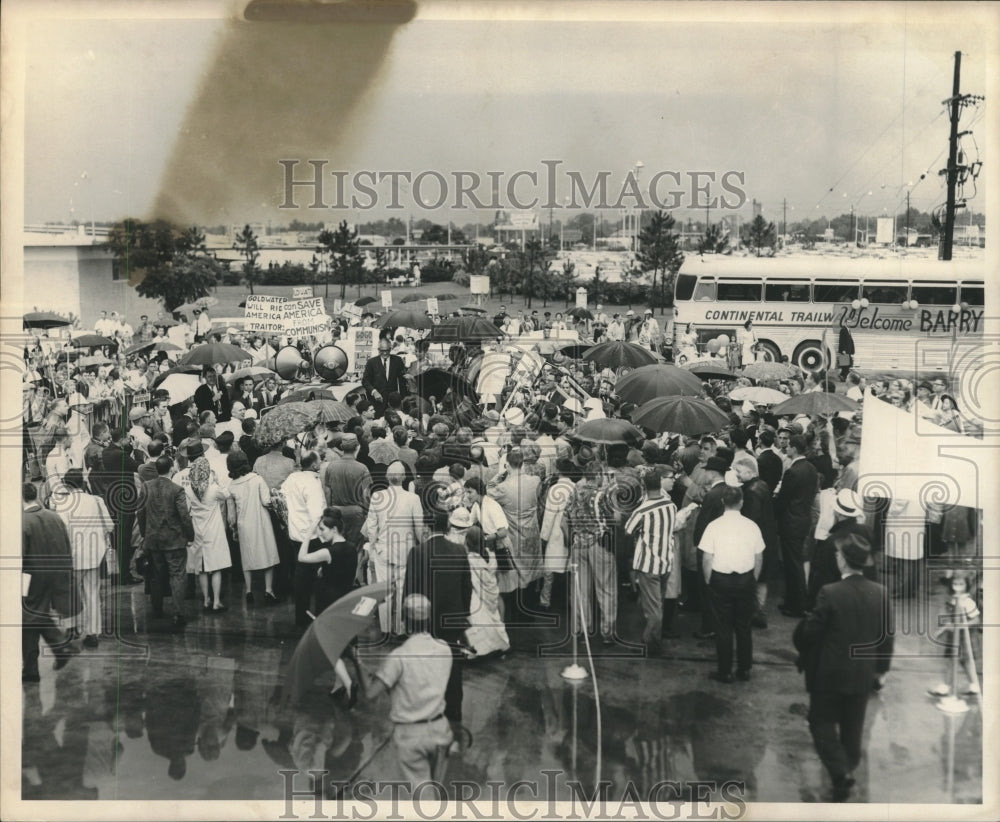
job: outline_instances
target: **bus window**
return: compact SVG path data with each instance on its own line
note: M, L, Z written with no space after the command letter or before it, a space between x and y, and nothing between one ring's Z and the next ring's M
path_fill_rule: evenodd
M696 275L688 274L680 274L677 278L675 290L675 299L682 301L691 300L697 280Z
M906 283L878 282L866 282L862 287L862 298L867 298L870 303L889 305L900 305L907 300L908 287Z
M810 302L810 287L808 283L794 282L780 282L770 281L765 284L764 297L765 301L784 302Z
M911 299L916 301L921 305L940 305L953 306L958 300L956 286L936 283L922 283L918 285L914 284L911 288Z
M973 284L962 284L961 291L961 300L970 306L976 306L980 307L984 306L984 288L982 284Z
M850 302L858 298L859 283L855 281L831 280L817 280L813 287L813 299L815 303L835 303Z
M702 278L698 283L694 291L694 301L706 301L711 302L716 300L716 282L712 279L706 279Z
M723 280L718 283L717 298L720 301L746 301L759 302L761 299L761 284L759 281L755 282L736 282Z

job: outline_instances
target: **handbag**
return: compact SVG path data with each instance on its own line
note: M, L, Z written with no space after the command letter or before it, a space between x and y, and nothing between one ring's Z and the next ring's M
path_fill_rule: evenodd
M501 539L494 537L492 546L497 565L497 571L511 571L515 569L515 566L510 548L509 538Z

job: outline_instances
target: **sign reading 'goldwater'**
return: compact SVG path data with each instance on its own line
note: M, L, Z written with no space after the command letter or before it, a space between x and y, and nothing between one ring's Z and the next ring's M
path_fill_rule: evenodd
M247 331L274 334L289 334L295 336L303 336L318 333L329 326L329 318L325 312L322 297L294 300L289 300L271 295L252 295L247 298L245 310L245 327Z

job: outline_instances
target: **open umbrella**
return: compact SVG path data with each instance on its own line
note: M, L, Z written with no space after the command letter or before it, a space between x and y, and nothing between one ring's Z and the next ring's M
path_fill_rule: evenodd
M174 327L180 324L179 322L171 318L158 318L152 323L155 327L168 328Z
M453 343L461 341L468 342L479 341L498 338L504 334L493 323L482 317L465 317L447 318L431 329L427 339L433 342L449 342Z
M618 380L614 390L619 397L639 405L653 398L669 396L702 396L703 388L701 380L688 371L670 364L655 364L640 366Z
M698 397L685 396L658 397L645 403L633 412L632 419L634 423L658 432L669 432L688 435L695 435L717 431L730 424L729 417L712 402Z
M180 347L167 341L150 341L145 343L140 343L132 346L125 351L126 356L130 356L148 351L178 351L182 350Z
M716 365L703 363L690 366L687 370L698 377L705 380L711 379L734 380L738 379L738 375L731 372L726 369Z
M354 301L354 305L361 307L369 305L379 301L374 297L370 296L366 296L358 299Z
M729 397L731 400L743 402L748 401L756 405L773 405L777 403L783 402L788 399L788 395L778 390L762 386L743 386L730 392Z
M163 380L158 379L155 387L161 390L165 390L169 395L169 404L173 405L187 400L193 396L201 383L198 375L178 372L163 374Z
M219 302L218 298L210 296L206 296L189 303L186 303L173 309L176 312L191 311L195 309L202 309L214 307Z
M237 370L233 373L225 376L227 382L232 383L249 377L256 380L265 379L268 377L276 377L275 372L271 369L260 366L249 366Z
M183 365L209 365L242 362L246 360L252 360L252 355L241 348L230 344L222 343L208 343L194 348L178 362Z
M88 333L77 337L72 338L69 342L70 345L77 348L89 348L113 345L116 341L101 335Z
M306 407L313 415L314 422L345 422L356 415L355 411L345 403L327 399L315 399L306 403Z
M99 354L95 355L82 356L78 359L76 364L81 367L86 367L106 365L111 364L113 361L104 355Z
M254 434L254 440L257 445L268 448L279 442L292 438L314 424L313 416L309 411L306 403L293 402L283 405L279 404L263 415Z
M23 327L46 329L67 326L73 324L70 320L52 312L30 312L23 315Z
M473 312L479 314L488 314L487 310L479 306L473 305L465 305L461 307L461 310Z
M285 673L281 703L294 706L313 686L317 677L329 671L345 651L352 639L369 627L374 620L378 604L385 601L388 591L388 583L378 582L354 590L339 599L322 612L307 629L296 647Z
M426 329L430 328L434 325L431 319L425 312L415 309L408 309L404 308L393 311L386 315L378 325L382 328L397 328Z
M788 399L774 406L771 410L774 415L790 415L794 414L815 415L832 415L841 411L849 411L854 412L858 410L857 402L848 398L844 395L826 392L807 392Z
M743 369L743 376L759 381L767 379L786 379L790 377L802 375L799 369L794 366L788 364L773 362L759 362L746 365Z
M581 307L575 307L567 311L567 315L572 317L575 319L594 320L594 315L588 309Z
M298 402L306 402L314 400L331 400L336 401L338 397L328 388L308 387L289 392L282 397L277 404L280 406L286 404Z
M589 442L610 445L625 443L634 445L642 439L642 433L627 421L617 418L602 418L588 421L581 424L575 433L576 438Z
M563 354L574 359L580 359L589 349L593 347L592 343L575 342L561 347L558 350Z
M466 397L475 401L477 397L477 393L471 384L462 377L444 369L438 368L430 368L415 376L416 393L425 399L434 396L439 400L443 398L449 389L457 396Z
M612 341L593 346L583 354L583 360L594 361L604 367L609 367L615 369L622 366L628 366L634 368L659 362L657 356L647 349L632 343Z

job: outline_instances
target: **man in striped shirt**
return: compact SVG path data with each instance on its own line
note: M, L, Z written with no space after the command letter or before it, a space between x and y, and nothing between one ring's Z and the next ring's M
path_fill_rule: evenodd
M645 495L643 500L627 521L624 530L636 540L633 563L640 604L646 623L642 639L648 650L658 649L663 628L663 607L664 585L670 574L680 570L674 568L676 557L672 556L673 531L677 515L676 507L664 490L669 491L673 481L672 470L668 479L654 467L643 475Z

